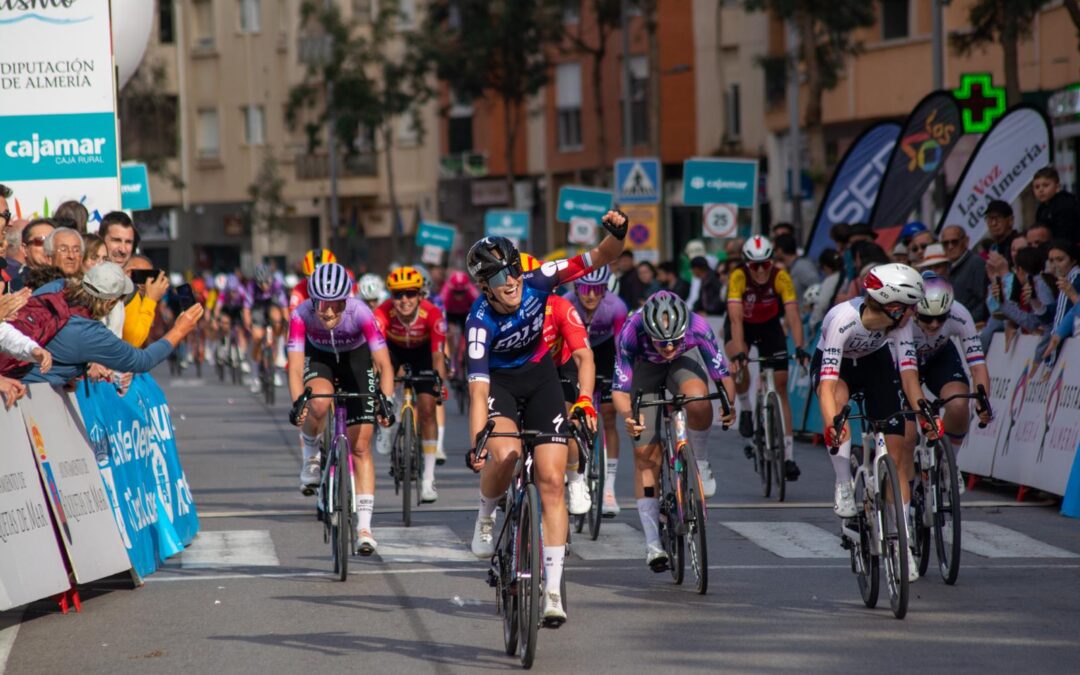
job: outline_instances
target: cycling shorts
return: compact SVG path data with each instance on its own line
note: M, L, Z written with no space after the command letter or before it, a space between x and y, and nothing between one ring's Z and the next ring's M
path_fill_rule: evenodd
M970 384L963 363L955 344L952 340L948 340L939 351L919 363L919 371L924 383L931 392L938 396L945 385L951 382L962 382L967 388Z
M709 380L708 371L698 350L693 349L682 354L669 362L659 364L643 360L637 362L634 366L630 392L644 391L643 400L656 400L659 396L659 388L663 385L668 392L678 393L682 383L692 380L700 380L708 385ZM649 407L641 410L646 428L638 439L634 440L635 447L640 448L660 442L659 425L660 407Z
M238 326L242 325L243 313L243 307L239 305L233 306L223 306L221 308L221 315L228 316L233 324Z
M766 356L781 352L787 353L787 340L779 317L758 324L743 322L744 339L748 349L753 346L757 346L758 356ZM786 357L766 360L763 365L779 371L788 371L788 361ZM724 339L726 344L732 340L730 317L725 323L724 332Z
M468 312L464 313L447 313L445 317L448 325L457 325L463 334L465 331L465 327L468 316Z
M305 346L305 363L304 380L305 384L314 379L325 379L333 383L336 390L349 393L376 393L376 379L369 348L365 345L347 352L337 354L316 348L309 341ZM347 425L375 424L375 400L370 397L365 399L346 399Z
M271 310L278 305L270 301L255 302L251 309L251 316L252 326L261 328L272 325L271 316ZM283 320L284 314L283 311L279 317L279 321Z
M563 394L564 402L571 404L576 402L579 390L578 385L579 374L575 361L572 358L565 363L557 367Z
M897 367L894 362L889 347L885 345L868 355L858 359L840 358L840 379L848 386L849 394L862 393L864 397L864 412L873 420L881 420L903 409L905 400ZM810 367L812 388L816 392L820 383L820 372L824 355L821 349L816 349ZM894 417L886 426L885 433L889 435L904 435L904 421Z
M514 421L516 425L523 423L525 428L541 432L536 443L551 443L566 444L568 435L566 408L558 374L550 355L545 355L540 361L527 363L515 368L491 370L488 406L488 418L505 417ZM518 412L518 399L525 403L520 423Z
M391 361L395 373L399 372L400 368L405 365L409 366L413 375L418 375L424 372L430 372L434 370L432 354L429 345L410 349L399 346L393 343L388 343ZM433 382L417 383L415 390L417 394L427 394L438 397L442 394L436 388Z
M611 382L615 376L616 346L616 341L614 337L592 348L597 377L602 376L608 378L608 385L602 389L598 381L594 391L594 401L609 400L612 386Z

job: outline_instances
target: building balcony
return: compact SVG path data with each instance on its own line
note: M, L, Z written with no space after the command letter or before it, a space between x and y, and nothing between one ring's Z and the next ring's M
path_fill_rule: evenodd
M373 153L348 156L338 155L338 178L355 178L374 177L378 175L377 166L377 156ZM329 161L327 153L296 154L294 162L297 180L324 180L329 178Z

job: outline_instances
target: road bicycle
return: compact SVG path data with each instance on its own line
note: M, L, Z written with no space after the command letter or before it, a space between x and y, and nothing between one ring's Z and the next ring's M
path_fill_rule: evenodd
M465 341L460 328L452 324L451 331L456 336L455 347L451 353L450 364L450 387L454 394L457 404L459 415L464 415L468 395L468 391L466 374Z
M403 375L395 378L395 383L403 384L403 398L400 410L400 421L391 448L391 474L394 478L395 494L402 496L402 510L404 526L411 527L412 494L416 494L416 504L420 505L420 495L419 484L422 467L421 443L418 434L418 426L415 407L417 385L432 384L439 393L442 389L442 380L435 371L425 370L413 375L410 365L406 364L403 368Z
M706 531L707 509L695 452L688 440L685 407L693 402L720 400L725 417L730 414L731 404L724 390L702 396L687 396L680 394L665 399L665 388L661 386L656 399L643 400L644 392L639 390L635 392L632 405L632 418L639 419L640 409L648 407L660 407L662 454L660 465L660 510L659 525L661 542L668 555L667 565L675 584L682 585L685 572L685 551L689 554L691 567L695 576L695 586L698 594L706 594L708 586L708 565Z
M238 328L234 323L230 322L228 333L218 344L215 356L216 370L220 382L224 383L226 379L226 373L229 373L231 382L235 385L242 384L243 376L242 367L243 355L239 347L237 333Z
M961 553L961 477L954 448L948 437L944 436L937 441L928 441L920 430L919 442L915 449L915 479L911 500L914 545L913 549L920 576L924 576L929 568L931 533L934 541L939 571L946 585L954 585L958 577ZM949 402L955 399L975 399L977 413L991 410L984 386L978 385L976 393L958 394L929 403L924 402L923 414L931 418L941 412ZM980 422L979 428L987 426Z
M269 406L273 406L275 402L275 385L274 378L275 372L274 337L272 327L267 325L260 355L259 368L259 378L260 386L265 402Z
M763 356L753 359L741 357L745 364L756 363L760 364L760 374L754 410L754 433L751 444L744 448L748 458L753 458L754 468L760 479L763 497L769 498L774 484L778 501L783 502L786 496L786 481L784 449L784 441L786 430L781 399L775 385L775 368L768 365L778 359L788 360L789 356L785 350L769 356Z
M607 456L606 451L606 440L602 423L602 418L598 417L599 427L595 433L589 431L582 419L575 427L581 435L580 439L575 438L579 448L579 469L585 473L586 484L591 500L591 506L588 513L577 516L575 527L576 533L582 533L587 521L590 539L594 541L598 538L603 518L603 494L605 489ZM600 392L593 404L599 413L601 405L611 402L611 379L603 376L596 376L597 388L594 392L594 396Z
M324 523L324 543L330 543L335 574L341 582L347 579L349 558L356 550L355 483L352 454L347 432L347 409L345 402L351 399L376 399L381 417L394 422L386 400L380 393L372 394L349 393L337 391L332 394L313 394L311 388L306 388L290 410L290 422L295 426L302 412L311 399L325 398L333 400L333 426L325 424L321 445L321 459L322 473L318 487L316 501L318 518Z
M850 552L851 564L864 604L869 608L876 607L880 583L880 568L884 567L891 608L896 619L903 619L907 612L909 595L908 560L907 552L908 540L899 475L893 460L887 450L884 430L893 419L905 419L916 413L911 410L901 410L882 420L871 420L866 416L864 395L856 393L833 420L834 435L838 439L847 420L860 420L862 445L858 446L853 442L851 459L854 484L854 498L858 511L854 518L843 518L841 526L841 545ZM861 412L852 416L852 404L858 405ZM836 454L840 449L829 447L830 454Z

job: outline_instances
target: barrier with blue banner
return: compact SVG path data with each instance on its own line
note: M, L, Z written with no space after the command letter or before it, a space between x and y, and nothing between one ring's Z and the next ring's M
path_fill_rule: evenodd
M792 409L793 429L794 433L823 433L823 424L818 403L815 392L811 389L811 376L809 371L804 372L801 367L794 367L789 371L788 388L789 401ZM808 351L812 351L812 346L817 344L819 336L816 330L812 335L807 324L804 320L804 335L808 336L804 343L808 346ZM795 347L792 337L788 336L788 354L795 354Z
M189 486L180 463L168 403L162 390L149 374L135 375L125 396L120 397L112 383L80 383L76 390L79 407L120 532L133 566L140 577L152 573L166 560L192 541L199 529L199 521Z

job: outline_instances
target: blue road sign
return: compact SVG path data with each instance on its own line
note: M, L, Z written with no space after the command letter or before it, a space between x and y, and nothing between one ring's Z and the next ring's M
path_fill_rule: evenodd
M501 236L516 240L519 244L528 240L530 227L530 215L528 211L503 210L488 210L485 215L485 236Z
M421 247L428 246L436 247L447 251L451 250L453 246L453 242L457 232L455 227L444 223L430 222L422 221L419 225L416 236L416 244Z
M614 167L615 181L615 201L621 204L654 204L659 203L661 186L660 163L657 158L621 158L616 160Z
M758 162L753 160L710 159L691 159L684 162L684 205L703 205L711 203L734 203L743 208L754 208L756 203Z
M133 211L149 210L152 206L149 187L147 166L143 164L126 164L121 166L121 209Z
M609 191L582 187L564 186L559 190L557 220L568 223L573 217L592 219L599 223L606 212L612 208L613 202L613 194Z

